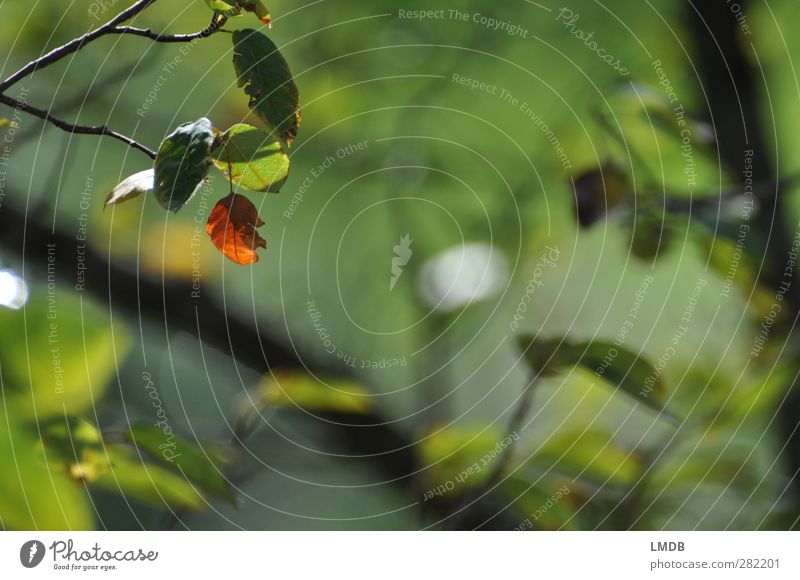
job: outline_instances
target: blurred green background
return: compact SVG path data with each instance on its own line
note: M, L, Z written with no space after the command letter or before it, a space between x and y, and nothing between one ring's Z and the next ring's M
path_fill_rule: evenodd
M0 308L0 364L3 398L0 431L0 522L5 529L778 529L794 527L800 514L786 425L778 411L792 390L798 350L791 337L796 309L786 301L759 356L750 354L779 287L763 277L769 231L754 224L744 252L735 250L740 219L744 150L733 167L714 138L719 127L741 121L724 113L711 117L695 11L689 3L573 0L566 10L553 2L457 3L466 20L425 2L272 2L272 38L290 64L301 95L303 124L291 150L292 171L280 194L246 194L258 207L268 248L251 268L225 261L203 232L209 210L229 189L220 172L177 214L166 213L150 195L103 211L103 199L117 182L152 165L146 156L114 140L67 133L3 106L9 152L1 200L3 265L25 281L31 296L23 309ZM81 124L105 124L154 148L177 125L206 116L220 129L252 118L232 68L230 35L221 32L190 46L112 34L10 88L8 93ZM782 177L799 170L795 24L800 6L790 0L745 3L746 32L726 6L724 23L756 77L753 105L765 145L754 156ZM95 23L88 0L58 4L7 1L0 6L2 77L113 16L111 10ZM625 328L623 350L644 362L623 368L627 389L576 356L553 368L537 368L522 352L532 339L576 345L613 343ZM201 30L211 15L204 1L157 1L130 24L173 33ZM603 179L587 191L599 214L587 228L576 222L577 181L601 167ZM76 255L85 227L91 291L77 291ZM789 190L775 223L795 231L800 209ZM412 254L391 288L394 248L408 234ZM674 113L682 104L690 131L691 163ZM659 393L637 398L649 372L659 379ZM248 14L228 21L226 29L257 27L257 19ZM414 10L441 10L442 17L420 20L401 16ZM197 332L212 309L228 323ZM620 60L628 75L605 63L595 48ZM779 275L787 255L775 251ZM623 185L608 185L618 171Z

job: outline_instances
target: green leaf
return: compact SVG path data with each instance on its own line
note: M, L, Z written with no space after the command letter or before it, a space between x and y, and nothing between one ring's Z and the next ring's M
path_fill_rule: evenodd
M290 145L297 134L301 118L299 106L299 93L288 65L276 46L269 38L252 29L235 30L232 35L234 47L233 63L237 74L238 84L250 98L249 106L266 126L275 139L280 139Z
M198 190L207 174L211 163L210 153L215 139L215 131L207 118L202 118L194 122L181 125L161 143L155 162L155 195L161 205L167 209L177 212L194 194Z
M127 178L115 187L108 196L104 203L104 207L133 199L154 188L154 169L151 168L132 175Z
M206 501L200 492L182 477L156 465L142 462L131 449L116 445L110 445L106 447L110 464L108 471L102 474L93 482L94 486L137 499L145 503L161 508L199 510L206 506Z
M546 375L562 371L571 366L583 366L639 402L658 412L673 416L663 408L667 398L666 387L659 372L641 356L635 354L622 347L610 342L599 341L575 344L556 339L541 340L533 341L531 336L522 336L518 342L525 352L525 357L533 367Z
M128 435L131 443L157 460L162 466L182 474L197 486L209 493L235 503L235 498L231 485L205 451L175 436L171 432L167 434L161 427L144 424L131 425Z
M221 0L205 0L206 3L214 12L222 14L228 17L237 16L241 14L241 8L232 3Z
M49 471L38 442L29 431L10 418L7 406L0 405L0 466L4 466L0 473L0 529L33 530L84 530L94 528L94 520L87 496L82 489L62 473Z
M4 396L16 409L17 416L43 421L55 416L77 415L96 404L102 397L109 382L126 355L130 344L125 326L116 321L113 326L105 313L93 306L90 300L78 298L71 287L60 290L56 284L51 293L45 286L34 287L28 304L21 310L0 309L0 363ZM53 262L59 258L59 253L52 253Z
M589 481L602 486L611 485L622 487L630 487L639 479L642 466L641 458L633 452L622 449L608 435L597 430L588 430L581 432L565 432L549 438L534 456L534 460L548 463L555 471Z
M541 484L533 485L523 478L516 476L511 476L504 479L501 486L502 491L508 500L513 502L515 506L525 514L525 519L520 522L518 529L525 530L581 530L580 521L568 496L572 492L567 484L557 488L547 488Z
M54 422L44 426L42 430L42 442L47 453L48 465L50 469L63 472L78 482L91 483L108 470L109 466L109 461L104 449L101 434L95 425L83 419L71 415L54 420Z
M288 175L291 164L280 142L271 138L266 132L246 124L236 124L228 129L219 140L219 144L212 153L213 162L233 183L251 191L268 192L276 192L280 190Z

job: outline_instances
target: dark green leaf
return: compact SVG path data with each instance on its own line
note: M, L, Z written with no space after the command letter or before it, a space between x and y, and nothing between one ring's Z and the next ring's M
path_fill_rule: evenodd
M639 402L659 412L663 412L670 416L664 409L667 393L659 372L641 356L637 355L614 343L599 341L575 344L555 339L533 341L531 337L520 337L520 346L524 349L526 358L536 370L548 374L559 372L567 367L580 365L595 373L599 377L609 382Z
M182 477L170 471L153 464L143 463L130 449L117 445L108 445L106 448L110 465L108 471L99 476L93 483L95 486L128 496L157 507L175 509L202 509L206 504L206 500L199 491Z
M170 433L165 433L161 427L144 424L136 424L131 427L128 434L130 441L140 449L150 455L165 467L182 474L190 480L198 487L209 493L234 502L235 498L230 484L206 452Z
M181 125L162 142L155 161L155 195L161 205L170 210L177 211L187 202L201 185L208 172L211 162L210 154L215 137L215 132L209 120L204 117L194 122Z
M234 55L233 60L239 86L244 88L246 94L250 97L249 106L266 126L275 139L281 139L290 145L297 134L301 117L299 106L299 93L287 63L273 42L265 36L254 30L244 29L233 32Z
M219 144L212 153L214 163L234 183L251 191L270 192L278 192L287 178L290 167L290 162L280 141L272 139L270 135L261 130L246 124L236 124L228 129L219 140Z

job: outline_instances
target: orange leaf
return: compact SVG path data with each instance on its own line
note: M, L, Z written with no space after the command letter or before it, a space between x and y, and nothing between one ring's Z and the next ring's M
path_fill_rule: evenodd
M266 249L266 242L255 229L265 224L258 215L256 207L245 197L233 193L218 202L211 213L206 226L206 230L215 246L229 259L241 265L248 265L258 261L257 247Z

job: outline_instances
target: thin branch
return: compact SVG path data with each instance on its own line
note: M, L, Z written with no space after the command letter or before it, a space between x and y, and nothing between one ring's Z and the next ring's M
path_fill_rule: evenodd
M86 134L111 137L123 142L132 147L141 151L147 155L153 160L156 156L156 152L150 149L144 145L133 139L110 129L106 126L89 126L72 123L65 121L53 116L46 111L32 106L22 101L0 94L0 102L16 109L38 117L60 128L65 131L76 134Z
M150 29L145 29L128 26L116 26L108 29L108 33L115 34L127 34L145 37L156 42L173 43L180 43L191 42L197 39L206 38L219 31L226 22L228 18L215 14L209 26L199 32L182 34L163 34L155 32Z
M137 2L100 27L73 40L53 50L39 58L29 63L0 84L0 94L4 92L19 81L37 70L44 68L65 57L76 52L89 43L104 35L109 34L111 30L121 23L137 15L157 0L138 0Z

